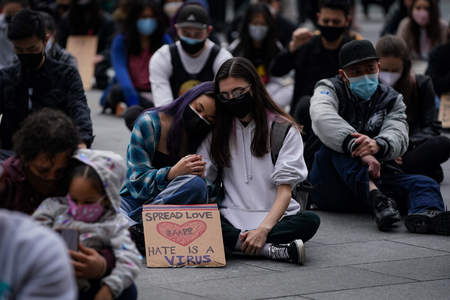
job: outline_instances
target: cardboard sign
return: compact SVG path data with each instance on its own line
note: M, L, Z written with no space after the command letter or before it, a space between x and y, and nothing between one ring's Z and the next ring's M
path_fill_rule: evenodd
M220 215L216 204L202 204L198 205L143 205L143 221L146 250L146 259L148 267L221 267L226 265L220 220Z
M443 94L440 99L439 117L439 121L443 122L442 123L443 128L450 128L450 93L446 93L448 94Z
M94 59L97 52L98 38L97 36L69 36L67 41L66 50L76 58L80 75L82 80L84 89L89 91L92 87L92 83L94 75L95 66L94 63Z

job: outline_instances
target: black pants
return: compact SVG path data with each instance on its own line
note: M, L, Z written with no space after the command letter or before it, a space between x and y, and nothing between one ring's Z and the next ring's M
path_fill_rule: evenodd
M402 170L409 174L421 174L432 178L441 183L443 179L443 172L440 165L450 158L450 139L444 136L435 136L431 137L421 144L412 149L407 151L403 158Z
M92 300L96 297L95 296L100 289L102 285L101 281L99 280L95 280L97 281L90 281L91 287L89 290L85 291L79 291L79 293L78 300ZM137 289L134 283L132 283L132 285L125 289L119 297L115 299L122 300L136 300L137 298Z
M292 242L293 240L300 239L305 242L312 238L318 229L320 224L320 217L311 212L304 212L298 214L282 218L272 229L267 236L267 243L282 244ZM238 240L241 230L236 228L227 220L222 215L221 217L222 235L226 252L229 254L233 251Z

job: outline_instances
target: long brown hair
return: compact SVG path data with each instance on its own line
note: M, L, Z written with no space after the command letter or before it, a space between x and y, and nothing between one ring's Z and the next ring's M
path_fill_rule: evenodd
M405 103L407 107L406 111L408 120L415 117L420 111L417 111L418 107L413 99L418 99L419 94L414 74L411 71L411 60L407 46L404 40L392 35L386 35L379 40L376 45L376 52L378 57L393 57L402 59L403 63L403 71L399 79L393 87L396 91L402 94Z
M214 83L216 92L220 92L219 85L220 81L230 77L243 79L250 84L252 96L251 114L255 123L255 131L251 145L252 154L260 158L269 152L269 143L268 112L273 114L281 119L292 123L295 127L299 129L293 118L281 109L271 98L267 92L253 64L247 59L240 57L236 57L230 59L223 63L216 75ZM210 154L215 164L219 167L230 167L230 139L233 126L233 116L229 114L222 103L216 99L216 124L213 131Z
M432 48L441 42L440 14L438 5L436 0L425 0L430 4L429 11L429 21L425 29L427 35L431 42ZM413 0L413 1L409 10L409 16L411 21L409 23L409 30L412 34L414 50L421 55L420 46L420 27L414 20L412 16L412 12L415 5L418 0Z

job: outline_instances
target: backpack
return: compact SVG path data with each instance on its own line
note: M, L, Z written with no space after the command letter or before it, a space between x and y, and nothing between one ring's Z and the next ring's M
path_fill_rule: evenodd
M274 121L271 126L270 133L270 144L271 158L273 165L275 165L280 151L284 142L286 136L292 124L288 122L278 122ZM299 203L301 207L301 211L303 211L307 208L309 196L314 187L306 180L299 183L292 189L292 197ZM216 180L214 182L216 189L215 197L217 202L224 198L225 190L222 179L223 169L219 168Z

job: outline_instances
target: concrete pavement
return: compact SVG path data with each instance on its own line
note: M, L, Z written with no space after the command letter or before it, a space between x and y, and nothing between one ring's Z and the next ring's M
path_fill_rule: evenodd
M402 224L391 233L383 233L378 231L371 216L318 212L322 222L317 234L306 246L307 259L304 267L285 263L244 257L229 259L225 268L143 269L136 283L139 291L139 299L314 299L450 299L450 237L431 235L410 234ZM108 149L125 156L130 134L124 125L123 120L111 116L101 115L97 102L100 96L99 91L88 92L89 103L91 107L96 137L93 148ZM362 35L375 42L383 19L378 9L374 9L371 20L359 19ZM441 186L446 205L450 207L450 161L444 165L446 178ZM446 1L440 1L443 5L448 19L450 8Z

